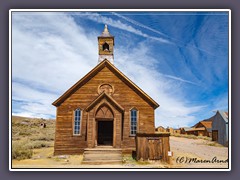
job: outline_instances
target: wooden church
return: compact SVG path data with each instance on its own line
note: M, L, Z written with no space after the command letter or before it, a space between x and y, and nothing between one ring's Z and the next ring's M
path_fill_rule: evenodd
M56 127L54 151L54 155L67 154L78 154L83 152L85 148L95 148L101 146L109 146L113 148L120 148L124 152L130 152L136 149L136 141L135 137L137 133L148 134L154 134L155 130L154 115L154 110L160 105L148 95L119 70L114 65L114 37L110 34L106 25L102 33L98 38L98 43L99 55L98 64L87 74L69 89L52 104L57 107L56 120Z

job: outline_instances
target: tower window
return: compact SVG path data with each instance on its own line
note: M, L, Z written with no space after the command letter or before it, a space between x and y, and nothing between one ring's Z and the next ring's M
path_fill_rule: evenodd
M103 51L109 51L109 45L105 42L102 47L103 47Z
M80 131L81 121L81 110L80 109L76 109L74 113L74 127L73 132L74 130L74 135L80 135Z

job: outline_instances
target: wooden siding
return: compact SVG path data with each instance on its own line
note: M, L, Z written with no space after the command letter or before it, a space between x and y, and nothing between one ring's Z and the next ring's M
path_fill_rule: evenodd
M196 135L199 136L206 136L210 137L210 135L205 126L200 122L196 125L195 129L196 128L202 128L200 127L204 128L204 130L200 130L196 131Z
M136 140L136 159L139 160L161 160L165 162L170 162L170 159L168 155L168 151L170 151L170 146L169 139L170 133L150 133L152 134L146 133L137 133Z
M75 154L83 152L83 149L87 147L94 147L96 134L95 133L96 124L95 114L96 116L97 107L104 103L104 100L100 101L93 109L88 112L84 109L99 96L98 92L98 88L102 84L109 84L114 87L114 92L111 96L115 101L122 106L125 112L121 113L116 109L105 98L105 103L108 103L114 114L114 146L123 148L124 149L135 149L135 137L130 135L130 109L134 108L138 109L138 133L154 133L154 109L140 96L127 85L115 74L106 67L105 67L71 95L57 107L56 135L55 142L55 154ZM73 111L79 107L82 111L81 135L75 136L73 134L73 126L72 122L73 118Z

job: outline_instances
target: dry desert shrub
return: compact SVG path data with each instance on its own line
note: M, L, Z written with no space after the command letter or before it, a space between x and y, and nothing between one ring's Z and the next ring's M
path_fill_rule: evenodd
M32 149L30 149L25 143L27 142L17 141L13 141L12 144L12 159L22 160L23 159L30 159L32 157L33 153Z

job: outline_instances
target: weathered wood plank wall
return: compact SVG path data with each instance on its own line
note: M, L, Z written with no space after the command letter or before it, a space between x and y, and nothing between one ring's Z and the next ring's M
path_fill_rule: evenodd
M137 133L136 138L136 159L139 160L161 160L165 162L170 163L170 159L168 155L168 151L170 151L170 146L169 139L170 133Z
M78 89L63 102L57 107L57 115L56 128L54 152L56 154L77 154L83 152L84 148L90 147L94 146L93 142L95 137L95 114L96 108L94 111L86 112L85 109L91 102L99 96L98 91L99 86L103 84L109 84L114 87L114 91L111 97L125 109L122 115L117 112L116 115L116 123L114 124L116 132L113 133L116 137L114 141L117 147L121 147L123 150L123 152L130 152L131 150L135 150L135 137L130 135L130 109L135 108L139 111L138 124L138 132L153 133L155 129L154 122L154 109L140 96L132 89L116 74L106 67L103 67L95 76ZM73 135L73 112L76 108L80 108L82 110L81 129L81 135ZM114 111L114 107L112 110Z

